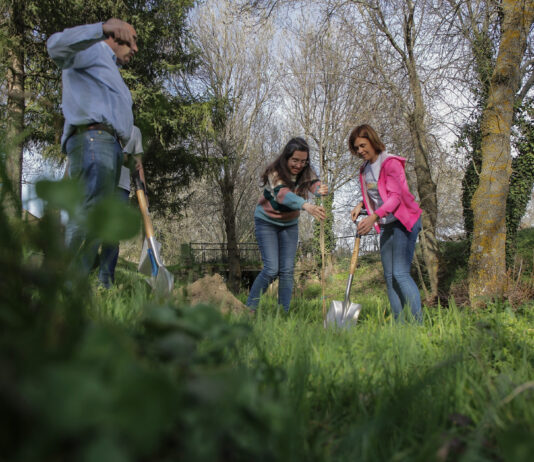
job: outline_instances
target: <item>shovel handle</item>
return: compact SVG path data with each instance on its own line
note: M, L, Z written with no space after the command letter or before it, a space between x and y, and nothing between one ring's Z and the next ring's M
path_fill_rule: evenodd
M148 210L148 206L145 193L144 186L140 178L139 172L136 170L133 174L136 190L136 194L143 219L146 237L150 239L154 237L154 231L152 223L149 214Z
M144 184L140 176L139 170L135 169L136 170L131 169L133 170L132 176L135 184L135 187L136 191L141 190L146 193L146 189Z
M360 243L360 235L357 230L354 245L351 261L350 265L349 274L352 275L354 274L357 265ZM369 215L366 209L362 208L359 213L357 218L361 216Z
M357 265L358 259L359 250L360 242L360 237L358 234L355 239L355 241L351 260L349 274L352 275L354 274Z
M143 190L136 190L136 194L138 201L144 224L145 232L147 238L149 239L154 237L154 230L150 218L148 214L148 209L146 199L146 197Z

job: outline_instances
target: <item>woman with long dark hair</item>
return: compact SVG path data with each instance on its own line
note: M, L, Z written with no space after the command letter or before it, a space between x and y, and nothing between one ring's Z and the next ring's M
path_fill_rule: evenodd
M374 129L366 124L354 128L349 137L349 148L352 154L364 160L360 170L360 183L363 200L351 212L351 217L354 222L364 206L369 215L359 222L357 229L359 234L368 234L373 227L380 233L380 249L384 275L388 296L394 317L398 320L404 307L409 306L413 317L420 322L422 318L420 292L410 273L417 237L421 229L421 209L410 192L405 175L405 158L388 154L384 144Z
M309 146L303 138L297 137L289 141L278 158L267 167L261 178L265 189L254 211L255 231L264 267L253 283L246 304L254 312L258 305L261 295L275 278L279 278L278 301L288 313L293 289L293 272L298 240L298 221L300 210L304 210L317 219L323 220L327 217L323 207L305 201L309 193L319 196L328 194L328 187L321 183L309 163Z

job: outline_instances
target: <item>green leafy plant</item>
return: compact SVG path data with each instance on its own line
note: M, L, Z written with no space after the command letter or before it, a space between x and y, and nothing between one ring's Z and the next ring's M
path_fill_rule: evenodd
M291 433L296 427L288 404L272 393L271 364L261 359L253 369L233 363L237 346L250 332L246 323L229 323L215 308L177 306L171 302L162 304L148 298L135 319L122 316L122 322L113 322L112 316L121 316L118 312L103 313L98 306L106 297L100 293L94 295L90 279L79 275L66 247L58 207L78 214L81 194L76 182L41 182L37 189L46 202L45 216L35 224L16 218L8 219L2 203L0 209L0 266L3 270L0 283L0 421L5 430L0 434L1 457L11 461L32 461L75 460L85 461L176 460L202 461L225 460L299 460L305 450L303 445L293 445ZM130 210L109 200L85 218L85 226L97 237L116 240L136 232L139 219L132 220ZM105 222L104 208L121 218L120 228ZM131 296L137 296L142 292L130 289ZM257 370L263 370L262 380L258 380ZM127 302L121 308L129 309Z

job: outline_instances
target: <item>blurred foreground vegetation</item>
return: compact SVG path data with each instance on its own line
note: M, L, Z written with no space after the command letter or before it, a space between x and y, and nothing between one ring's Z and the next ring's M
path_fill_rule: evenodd
M110 292L95 288L94 281L78 277L63 246L59 216L49 209L42 221L32 224L0 214L1 249L0 254L0 375L1 461L275 461L288 460L311 461L528 461L534 452L534 308L532 299L515 304L496 303L476 312L453 302L426 310L423 326L392 323L382 282L365 278L376 274L376 260L362 257L351 298L364 306L358 326L342 333L322 328L320 292L311 284L295 299L289 316L278 310L272 297L265 297L256 316L224 316L209 306L190 307L180 299L157 300L141 277L122 262L117 271L117 284ZM72 186L44 184L39 189L51 204L61 205L62 198L76 196L54 188L76 188ZM346 272L328 278L327 299L342 300ZM450 254L451 286L462 281L461 249L457 255ZM99 216L88 217L88 226L97 234L110 232ZM532 278L532 266L525 260L517 280ZM532 229L524 235L526 254L532 254Z

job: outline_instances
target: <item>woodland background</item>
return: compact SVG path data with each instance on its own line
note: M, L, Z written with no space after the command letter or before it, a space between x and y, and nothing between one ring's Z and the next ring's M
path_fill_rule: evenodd
M530 462L534 451L534 266L533 189L534 174L532 0L328 0L324 1L34 0L0 0L0 447L0 461L40 462L281 461L342 462L347 461ZM139 35L139 52L122 74L133 94L135 119L143 134L150 206L168 268L178 277L170 297L159 297L136 270L141 238L139 211L106 199L87 218L88 231L111 241L122 240L115 286L106 291L72 268L72 256L65 247L60 210L75 213L82 191L73 181L37 181L44 176L61 178L64 159L58 148L62 127L60 73L46 54L46 38L65 27L105 20L114 16L133 22ZM225 244L231 257L228 283L240 302L246 301L238 243L253 240L252 212L260 192L259 174L292 135L306 136L312 147L312 164L333 192L324 202L331 214L325 226L328 273L320 284L319 227L305 215L301 219L299 265L307 265L304 280L297 278L290 313L283 313L272 293L264 294L254 318L244 309L223 315L217 303L192 303L188 278L178 278L183 261L182 244L201 241ZM346 140L351 127L364 122L375 125L391 152L407 157L407 177L425 212L414 268L425 299L422 325L393 321L377 252L361 252L350 299L363 305L357 325L345 330L324 329L322 313L326 300L343 300L354 231L347 214L359 199L355 176L360 163L349 156ZM21 190L36 182L36 192L46 205L39 221L22 211Z
M228 284L235 291L239 290L241 273L238 243L253 240L252 212L260 192L259 175L292 135L303 135L312 145L312 165L333 191L325 202L331 216L326 224L327 252L334 255L336 238L354 234L348 211L359 199L356 174L359 164L348 152L346 139L351 128L360 123L371 123L383 137L389 151L406 157L409 182L424 211L420 250L427 301L437 299L441 260L438 240L469 238L469 296L473 305L488 299L506 296L507 280L517 229L533 226L534 143L532 125L534 71L531 27L534 16L533 1L462 0L244 1L209 0L203 1L172 0L83 2L78 0L0 1L1 84L0 91L1 129L6 141L7 173L20 198L21 184L64 160L58 148L62 125L60 73L46 53L46 40L52 33L74 25L95 22L114 16L130 21L138 30L140 51L122 73L133 94L135 119L143 134L151 210L158 218L156 227L169 260L180 258L180 244L192 241L227 243L230 270ZM301 221L301 242L318 238L312 222L305 216ZM12 211L21 209L15 199Z

